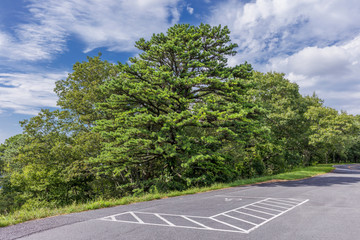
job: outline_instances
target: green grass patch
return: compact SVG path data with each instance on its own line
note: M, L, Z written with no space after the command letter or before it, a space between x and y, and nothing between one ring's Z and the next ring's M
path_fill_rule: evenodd
M311 177L318 175L327 173L333 170L332 164L322 164L320 165L302 168L299 168L280 174L255 178L238 180L231 183L217 183L207 187L198 187L192 188L182 191L175 191L164 193L150 193L139 196L130 196L117 199L99 199L87 202L88 203L74 203L65 207L57 208L39 208L20 210L7 215L0 215L0 227L12 225L31 220L60 215L109 207L120 205L125 205L133 203L178 196L198 193L221 189L231 187L260 183L268 181L281 180L296 180Z

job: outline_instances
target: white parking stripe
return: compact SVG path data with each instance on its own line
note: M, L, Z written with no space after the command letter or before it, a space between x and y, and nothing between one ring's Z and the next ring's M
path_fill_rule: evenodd
M176 226L174 224L169 221L158 214L153 214L171 226Z
M162 216L182 216L180 215L172 214L162 213L156 213ZM199 218L203 218L207 219L208 217L199 216L185 215L188 217ZM143 212L133 211L133 213L148 214L153 214L155 213L147 212ZM113 215L116 216L121 214L115 214L117 215ZM130 212L125 212L128 213Z
M276 201L283 202L296 205L300 203L302 201L298 202L296 200L296 202L293 200L289 199L283 200L285 199L276 199ZM274 198L269 198L272 199Z
M134 222L122 220L117 220L114 222L126 223L144 225L156 226L167 227L171 227L180 228L191 229L204 230L208 230L225 232L242 233L246 233L246 232L238 230L219 229L218 229L206 227L201 227L183 226L179 225L181 226L174 225L176 226L171 226L163 224L151 223L144 223ZM112 222L114 221L105 218L102 218L97 220L108 221Z
M241 233L248 233L256 229L266 223L307 202L309 200L299 200L291 199L288 201L298 201L298 203L290 206L290 202L284 203L284 199L267 198L233 209L208 217L170 214L160 213L138 212L126 212L101 218L101 220L116 222L131 223L146 225L172 227L192 229L197 229ZM152 215L161 220L164 223L160 223L154 218L149 217L146 223L139 216L145 215ZM244 224L249 224L254 226L248 229L243 229ZM186 224L178 222L181 218L188 221ZM250 217L257 218L259 223L253 222ZM230 215L231 212L241 214L240 216ZM284 209L282 210L274 209L266 206L270 206ZM195 221L202 218L205 224ZM279 213L270 213L265 210L274 211ZM282 206L274 205L278 203L284 205ZM167 218L173 217L170 222ZM196 226L187 225L192 223L196 225ZM222 216L221 220L215 218ZM130 215L134 218L129 218ZM265 216L269 216L269 219ZM266 209L264 210L259 210L260 209Z
M245 232L243 233L247 233L247 230L237 227L238 226L233 226L233 225L219 220L211 217L209 218L220 223L231 227L239 230Z
M235 212L246 215L256 218L264 220L268 220L265 218L261 217L247 213L239 211L240 210L234 210L234 212Z
M251 230L252 231L268 222L276 218L277 217L278 217L291 210L298 206L299 206L309 201L310 200L306 200L293 207L273 217L261 223L253 228L249 230L248 229L248 234Z
M265 205L281 208L284 209L289 209L289 207L280 206L272 204L270 204L267 202L263 202L260 204Z
M269 210L279 212L283 212L280 210L273 209L266 207L264 207L260 205L260 207L257 203L256 205L251 205L254 207L256 207ZM261 204L260 202L259 204Z
M181 217L182 217L187 220L192 222L203 227L207 229L214 229L212 228L211 228L196 221L192 219L187 217L187 216L182 215Z
M287 206L292 207L294 206L294 204L290 204L284 203L277 201L275 201L271 199L267 200L267 202L268 202L281 205L283 206Z
M224 216L235 219L236 220L237 220L248 223L249 224L256 226L258 224L248 221L235 217L232 216L227 214L223 214Z
M276 214L274 214L262 211L254 209L247 207L243 209L246 209L257 212L270 215L272 216L276 216Z
M258 201L254 203L248 204L244 206L237 208L226 211L212 216L210 217L215 217L225 213L228 213L233 211L236 210L247 207L247 206L251 206L255 204L256 203L260 203L267 200L268 199L265 199Z
M133 212L128 212L140 223L145 223Z

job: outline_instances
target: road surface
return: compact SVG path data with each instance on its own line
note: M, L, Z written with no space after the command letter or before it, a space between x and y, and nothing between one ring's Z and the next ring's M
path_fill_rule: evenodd
M82 240L121 239L132 240L151 239L158 240L179 239L194 240L227 239L264 239L271 240L316 239L333 240L350 239L360 239L360 164L358 165L338 165L334 172L305 180L269 183L242 187L236 187L204 193L158 200L79 213L41 219L3 228L0 228L0 239L44 240L49 239L54 240L61 239Z

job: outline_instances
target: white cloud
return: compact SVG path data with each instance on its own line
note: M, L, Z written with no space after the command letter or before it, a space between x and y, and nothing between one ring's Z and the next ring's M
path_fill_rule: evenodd
M232 39L239 44L240 52L238 59L247 60L251 62L260 64L265 60L275 55L292 54L304 48L304 46L315 46L322 47L330 45L336 42L341 42L346 41L349 37L353 37L355 32L360 32L360 14L360 2L357 0L349 0L345 2L341 0L259 0L248 3L238 0L230 0L224 3L218 3L213 9L209 21L214 25L220 24L229 26L232 33Z
M342 47L332 46L330 47L321 48L315 47L307 47L300 51L288 57L284 58L275 58L269 60L272 65L269 69L281 69L282 71L309 76L343 75L349 71L348 66L351 66L351 59L350 52Z
M21 114L36 115L41 107L56 107L57 96L54 94L53 90L55 86L55 81L66 78L67 74L65 71L60 73L31 73L27 74L21 73L0 73L0 112L12 111Z
M360 14L360 1L356 0L254 0L247 3L239 0L229 0L224 3L218 3L213 7L209 20L212 25L220 24L230 26L232 40L239 45L239 54L229 59L229 64L233 65L248 61L259 71L278 71L286 73L289 79L298 83L302 93L307 94L317 93L329 106L346 110L351 113L360 114L360 97L358 93L360 89L359 79L360 73Z
M190 5L187 5L186 9L190 15L192 15L194 11L194 8L190 7Z
M134 0L130 1L124 0L29 0L27 7L30 13L28 17L28 23L12 26L14 33L10 33L0 29L0 58L12 61L24 60L33 61L52 58L54 54L60 53L66 50L66 41L68 37L74 35L85 43L86 47L82 50L87 51L100 47L104 47L114 51L134 51L134 41L142 37L149 37L153 33L160 32L179 21L180 14L178 10L178 2L181 0Z
M309 94L313 91L316 91L318 95L326 100L326 102L339 109L347 110L349 113L360 114L360 84L359 80L360 72L360 35L345 44L322 48L316 47L307 47L300 51L290 56L282 58L274 58L269 60L270 64L267 66L268 70L273 70L287 73L287 76L290 80L298 83L304 93Z
M66 51L68 39L75 37L84 43L83 51L87 52L99 47L104 47L112 51L135 51L134 42L143 36L148 38L154 33L162 32L170 26L178 22L180 17L179 9L183 9L182 0L62 0L28 0L24 2L27 13L22 13L22 23L15 22L10 27L0 23L0 67L0 112L2 116L9 113L33 115L38 113L40 108L55 107L57 98L53 91L55 81L65 78L66 72L50 73L42 72L37 65L38 61L52 59L55 55ZM21 73L17 70L21 68Z
M65 43L66 33L58 26L48 23L50 24L25 24L17 26L15 33L16 36L13 36L0 29L0 58L5 59L12 61L20 61L24 60L29 61L33 61L45 59L50 59L52 55L60 52L65 48Z

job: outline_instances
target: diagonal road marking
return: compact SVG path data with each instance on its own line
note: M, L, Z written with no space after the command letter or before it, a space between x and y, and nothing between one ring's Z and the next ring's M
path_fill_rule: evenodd
M246 215L260 219L264 220L268 220L267 219L262 217L247 213L236 210L233 211L235 212Z
M258 203L257 205L253 205L253 207L261 208L264 209L277 212L283 212L280 210L278 210L266 207L261 206L261 205L259 207L259 204L260 204L262 203Z
M225 222L219 220L211 217L208 217L211 219L220 223L231 227L239 230L245 233L247 233L247 230L241 228Z
M235 219L236 220L237 220L248 223L255 226L258 224L249 221L238 218L232 216L227 214L223 214L224 216Z
M288 209L289 207L280 206L272 204L270 204L267 202L263 202L260 204L274 207L276 207L284 209Z
M249 233L268 222L309 201L310 200L288 199L265 198L261 200L233 209L208 217L198 216L182 215L159 213L155 213L130 211L101 218L99 220L128 223L132 223L145 225L162 226L195 229L229 232L240 233ZM145 222L136 214L146 214L155 216L163 221L163 224ZM168 217L179 217L188 221L196 225L197 226L186 226L177 224L173 220L169 221ZM124 220L116 219L117 216L125 215L130 214L136 220ZM255 223L249 220L243 219L247 216L257 218L260 223ZM252 225L253 227L246 229L236 225L241 225L241 222ZM243 214L243 218L239 218L228 214L232 212ZM276 214L263 211L253 208L260 208L277 212ZM203 219L209 222L204 224L193 219ZM214 221L218 223L217 228L208 226L208 224L213 225ZM273 209L268 207L264 207L263 205L281 208L284 210ZM231 224L227 222L231 219L236 219ZM215 217L224 216L225 218L220 220ZM264 214L269 216L269 218L264 217ZM283 204L282 207L278 205Z
M176 226L174 224L169 221L158 214L153 214L165 222L169 225L172 226Z
M140 223L144 223L134 212L130 212L131 215Z
M274 214L262 211L247 207L243 209L248 209L252 211L254 211L259 213L268 214L266 215L276 216L276 214Z
M196 221L186 216L182 215L183 218L194 223L203 227L207 229L214 229L212 228L211 228Z
M285 206L293 207L295 205L293 204L288 204L280 202L277 202L271 199L270 198L267 202L280 205Z

